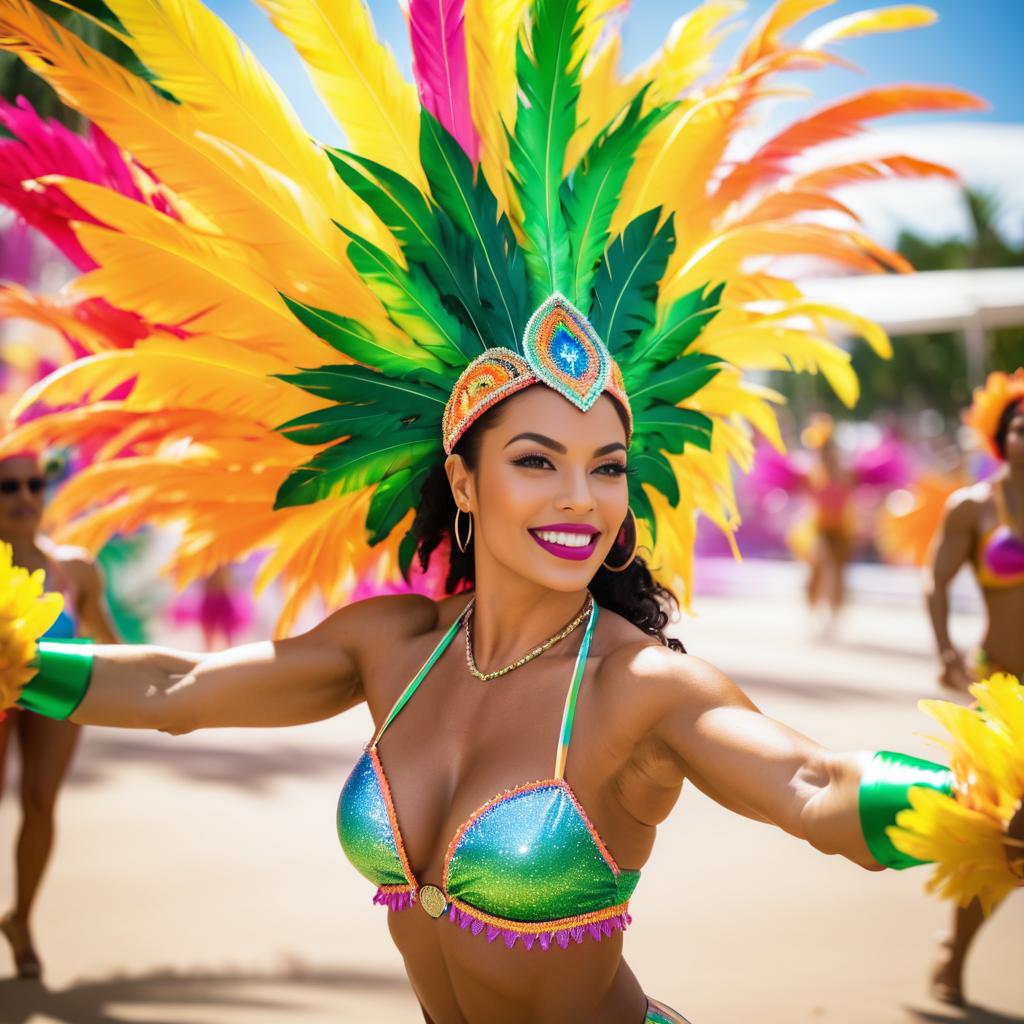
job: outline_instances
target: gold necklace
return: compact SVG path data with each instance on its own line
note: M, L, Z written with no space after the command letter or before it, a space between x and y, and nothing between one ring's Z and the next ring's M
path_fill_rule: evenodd
M465 638L467 666L472 675L483 681L489 681L507 674L534 659L568 636L579 627L590 612L593 604L593 597L589 593L579 614L561 630L517 660L500 669L486 673L481 671L476 664L472 646L471 624L475 601L470 605L465 614Z

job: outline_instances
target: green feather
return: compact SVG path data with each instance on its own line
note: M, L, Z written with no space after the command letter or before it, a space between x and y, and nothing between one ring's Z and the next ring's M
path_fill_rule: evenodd
M615 359L621 351L628 360L628 350L639 334L652 327L655 321L658 286L675 245L673 218L669 217L658 227L661 211L655 208L635 218L606 249L595 277L594 302L590 312L590 322Z
M658 448L677 454L682 453L686 444L710 451L713 426L713 420L699 411L681 408L659 400L648 407L637 412L634 418L634 436L644 441L646 446L649 441Z
M567 293L571 286L571 255L566 220L561 203L561 187L568 144L576 128L576 110L580 89L580 61L572 58L580 27L579 0L534 0L528 53L522 37L518 42L516 63L519 98L514 133L510 139L513 180L523 213L522 226L526 241L525 256L529 274L532 304L535 309L554 292Z
M680 500L678 483L674 472L666 457L656 450L645 449L630 455L630 466L640 481L660 492L674 508Z
M314 334L340 352L361 363L394 376L428 380L441 383L447 380L454 384L455 373L428 350L416 344L403 344L399 347L385 345L366 327L353 319L307 305L282 294L282 298L295 317Z
M436 290L423 271L414 263L405 268L369 241L342 227L352 241L347 251L353 267L383 305L390 319L417 343L451 366L461 368L482 352L481 342L467 331L461 321L445 308Z
M572 254L572 283L569 298L579 309L590 309L591 291L597 267L608 240L611 223L638 147L648 133L674 109L674 104L657 107L646 113L641 112L650 83L646 84L621 115L604 129L584 155L571 180L562 185L562 198L569 229L569 238Z
M295 418L274 428L290 440L301 444L320 445L338 441L349 436L378 436L400 428L409 415L399 411L382 409L377 403L359 404L349 403L314 411Z
M404 536L399 544L398 555L399 567L404 579L409 582L410 572L413 560L415 556L418 545L418 539L411 529Z
M377 486L372 496L366 520L366 526L369 533L369 542L372 546L383 541L411 509L415 508L420 499L423 483L434 465L428 464L403 469L384 478Z
M469 241L475 278L484 309L490 313L485 324L487 346L503 346L517 351L529 314L526 308L526 276L518 245L506 218L499 215L497 201L482 174L474 176L473 166L461 146L425 108L421 113L420 161L429 183L434 200Z
M723 282L705 293L706 285L693 290L680 298L672 305L661 323L654 326L644 332L629 352L627 358L630 363L643 364L652 367L671 361L685 352L720 310L720 301L724 286Z
M438 447L438 427L400 429L384 437L354 438L340 443L320 453L290 474L278 489L274 507L278 508L309 504L330 497L358 491L404 469L415 466L436 454Z
M651 501L644 489L644 482L638 474L631 474L629 485L629 498L630 506L637 520L645 521L651 532L652 540L656 540L656 519Z
M421 416L435 418L439 423L448 398L449 391L434 385L397 378L360 366L346 364L323 367L275 376L312 394L339 403L379 403L382 410L404 412L406 417Z
M338 150L327 150L328 156L342 180L364 201L391 232L400 246L407 263L416 263L434 283L439 293L454 300L459 312L474 336L485 337L488 314L482 307L479 294L465 268L470 259L470 240L457 232L447 216L431 204L415 185L391 169L354 154Z
M624 380L632 407L636 412L645 409L656 399L675 405L692 395L705 386L720 370L722 362L716 355L698 353L692 353L681 357L658 370L638 375L635 367L631 367L631 376L627 379L624 371Z

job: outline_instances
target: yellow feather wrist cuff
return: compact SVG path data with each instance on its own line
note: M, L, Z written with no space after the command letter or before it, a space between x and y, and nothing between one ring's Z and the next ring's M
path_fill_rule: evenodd
M44 573L40 570L31 573L24 568L13 565L11 545L0 542L0 710L12 707L18 699L24 686L37 674L35 663L38 639L54 624L63 607L63 598L58 594L44 592Z
M977 898L987 913L1023 881L1011 866L1008 851L1015 842L1007 836L1009 827L1024 798L1024 688L1013 676L997 674L969 689L977 704L969 709L945 701L921 700L920 707L944 726L950 738L937 740L950 751L954 780L953 795L915 788L909 794L911 808L900 813L887 833L896 849L919 860L936 862L926 888L963 906Z

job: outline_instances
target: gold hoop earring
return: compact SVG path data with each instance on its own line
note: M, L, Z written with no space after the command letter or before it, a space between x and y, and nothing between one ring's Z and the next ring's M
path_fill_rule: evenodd
M635 515L630 507L628 511L627 521L632 519L633 539L632 549L627 560L623 563L617 566L609 565L607 561L603 562L602 566L607 570L614 573L619 573L625 571L633 562L637 556L638 548L638 528ZM620 529L619 538L626 528L626 520ZM618 543L618 536L616 542Z
M454 521L453 530L455 541L458 548L461 553L465 553L469 546L473 532L473 518L471 513L464 513L468 516L469 525L467 535L464 542L460 536L459 524L460 522L459 517L464 511L457 507Z

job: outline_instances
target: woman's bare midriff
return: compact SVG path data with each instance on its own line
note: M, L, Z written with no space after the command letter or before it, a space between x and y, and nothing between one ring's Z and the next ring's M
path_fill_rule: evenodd
M1011 587L986 589L984 596L988 617L988 627L983 642L988 664L1011 673L1024 680L1024 590L1024 585Z
M564 949L507 949L499 937L492 943L443 919L433 920L417 905L405 911L389 914L389 930L403 958L413 989L432 1024L637 1024L642 1024L646 1013L646 996L622 956L622 938L618 933L598 943L589 939Z

